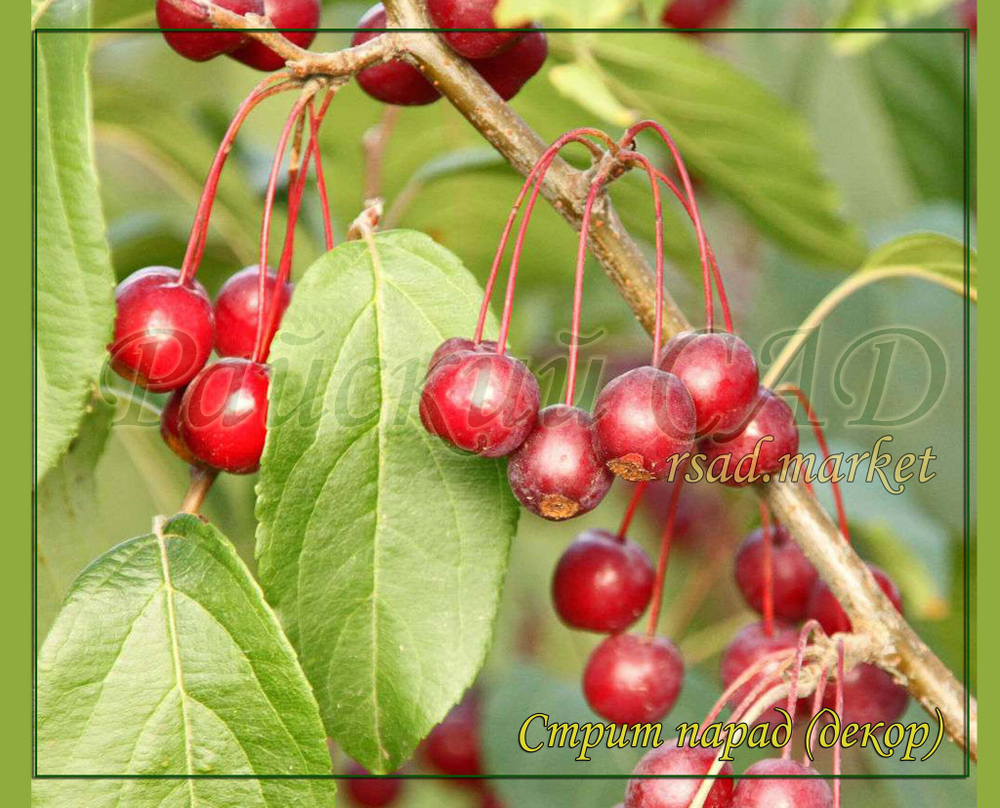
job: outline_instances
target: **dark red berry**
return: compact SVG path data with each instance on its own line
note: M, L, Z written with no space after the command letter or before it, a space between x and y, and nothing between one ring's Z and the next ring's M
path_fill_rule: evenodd
M553 575L552 596L555 609L562 621L570 627L604 633L615 633L623 631L635 622L649 606L656 574L651 561L640 546L626 539L619 541L616 535L606 530L592 529L579 534L561 556Z
M477 344L471 339L460 337L453 337L444 341L435 351L428 364L427 375L431 373L442 360L457 354L465 352L496 353L497 342L493 340L484 340ZM509 356L509 352L504 352Z
M740 780L733 793L732 808L833 808L833 797L830 787L814 768L789 760L775 758L758 761L744 772L752 778ZM777 779L787 777L797 779Z
M816 570L804 555L786 529L780 525L771 525L771 571L774 614L778 617L792 622L803 621L817 575ZM762 615L765 586L765 550L763 529L757 529L745 537L735 558L735 576L737 585L750 607Z
M851 632L851 621L837 599L823 580L817 579L812 589L807 609L807 615L819 622L825 632L830 635L840 632ZM869 566L876 583L889 599L897 610L902 612L901 596L897 587L884 571L873 565Z
M728 543L738 535L734 515L727 498L728 494L720 487L703 480L698 482L684 482L684 492L677 500L671 541L673 545L709 550L718 547L720 543ZM680 478L676 481L665 480L651 483L641 500L641 509L649 515L655 525L663 526L668 518L673 490L673 486L680 483Z
M696 429L699 437L718 433L727 434L740 428L756 403L759 384L759 373L757 363L752 351L743 340L732 334L715 332L702 334L688 332L677 335L668 342L659 361L660 368L673 374L682 381L693 399L696 415Z
M684 664L679 652L666 637L649 637L631 634L618 634L608 638L595 648L588 661L583 676L583 692L588 703L595 712L608 721L623 724L658 722L672 709L680 693L684 676Z
M731 436L718 435L703 440L700 444L700 450L705 454L708 467L714 472L724 472L729 476L725 484L738 487L747 483L746 476L752 473L755 478L767 474L773 474L781 470L786 459L794 456L798 451L799 436L792 411L784 400L764 388L760 388L760 395L754 406L750 419L739 432ZM760 443L757 463L752 463L752 455ZM742 478L742 482L736 479L736 475ZM720 457L726 460L716 462Z
M203 287L195 281L180 285L178 271L165 267L148 267L134 273L120 283L115 292L117 312L114 331L114 341L109 347L112 368L122 376L153 392L165 392L184 386L201 370L210 355L214 338L214 321L211 302Z
M500 0L427 0L426 6L430 16L436 27L444 29L481 29L498 28L493 11ZM456 53L468 59L481 59L495 55L512 46L522 35L515 31L463 31L459 30L441 34L443 38ZM511 28L523 27L517 24Z
M179 389L172 392L161 413L161 424L160 428L161 436L170 449L185 462L192 465L200 465L200 461L193 454L181 437L179 431L181 403L185 389Z
M702 780L676 777L656 777L660 775L706 775L716 759L716 750L699 747L678 746L677 739L673 739L646 753L634 770L627 786L624 808L689 808L701 786ZM704 808L729 808L733 791L733 781L725 776L733 774L731 763L724 762L718 772L720 778L715 780L704 803Z
M320 19L321 9L321 0L263 0L265 15L276 29L308 29L295 31L285 31L284 36L294 44L307 49L315 38ZM283 68L286 60L255 38L247 38L246 42L230 54L232 58L258 70L269 72Z
M452 354L439 361L425 380L419 407L420 418L427 430L461 449L490 457L505 456L521 445L534 426L540 402L540 391L535 377L524 364L510 356L487 352L467 351Z
M843 684L843 696L842 727L852 722L860 725L884 723L886 727L900 718L908 707L909 695L905 688L895 682L890 674L874 665L863 663L846 672ZM832 682L827 685L824 695L823 706L832 710L836 708L836 685Z
M794 626L775 620L771 635L766 632L764 624L760 622L746 626L737 634L726 649L722 658L720 671L723 687L725 690L750 667L763 657L782 651L794 651L798 646L799 632ZM784 667L779 661L766 665L735 691L729 702L734 709L753 691L765 681L769 684L761 693L773 686L781 685L780 670ZM783 697L762 714L755 724L767 723L773 727L784 722L784 716L776 711L775 706L786 710L786 701Z
M423 743L424 756L431 767L444 774L451 775L477 776L482 774L480 732L480 719L477 701L474 697L469 696L451 710L442 722L433 728Z
M403 106L425 105L434 102L441 95L416 67L400 58L369 67L359 72L356 77L359 85L367 94L384 103ZM387 19L383 5L379 3L368 10L358 23L358 28L351 40L351 46L359 45L372 39L380 33L379 29L387 28Z
M217 292L214 308L215 320L215 348L219 355L249 359L253 356L258 323L259 281L258 264L247 267L232 275ZM265 293L265 323L270 314L277 278L274 272L269 270L267 274ZM284 283L279 302L280 309L277 322L279 323L290 301L293 290L292 283Z
M547 37L535 24L527 26L532 29L529 33L525 34L512 46L498 55L476 61L471 63L474 68L498 94L505 101L512 99L528 81L540 70L548 55Z
M695 29L713 27L733 4L733 0L674 0L668 4L663 13L661 21L670 27L682 29Z
M672 374L646 365L625 373L609 382L596 399L594 419L595 446L598 456L612 472L630 481L662 479L676 466L677 456L692 451L695 426L695 411L691 397L680 380Z
M190 2L190 10L181 9L167 0L157 0L155 8L158 26L162 29L202 29L204 31L164 32L165 41L179 54L194 61L205 61L238 48L245 40L245 36L239 32L215 30L206 13L194 2ZM216 0L215 5L241 15L251 13L264 14L264 0Z
M347 774L363 778L346 780L344 789L351 803L364 808L379 808L390 805L397 800L403 789L404 781L390 776L362 777L370 773L358 764L352 762L348 769Z
M544 518L557 521L581 515L595 508L605 496L613 480L613 475L598 458L593 447L592 421L590 415L581 409L564 405L553 405L539 412L536 424L522 445L511 455L508 465L508 480L514 494L525 507Z
M269 372L267 366L236 358L224 358L206 367L190 384L182 400L180 415L180 435L195 456L209 466L235 474L250 473L258 469L265 442Z

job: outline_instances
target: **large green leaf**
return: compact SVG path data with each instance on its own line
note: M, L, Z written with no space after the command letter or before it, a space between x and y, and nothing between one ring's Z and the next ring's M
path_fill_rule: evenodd
M118 545L91 565L75 583L38 659L37 766L38 774L257 775L316 775L330 773L330 760L318 711L293 651L258 588L226 537L195 516L183 515L155 523L153 532ZM96 781L85 784L55 780L38 783L34 793L39 805L63 806L84 790L88 806L217 805L264 806L331 806L334 782L319 780L194 779L144 781Z
M431 353L444 338L472 332L481 292L457 259L423 234L395 230L377 237L372 250L365 242L344 243L314 264L300 282L271 355L275 372L257 508L259 574L265 590L296 647L318 699L329 734L368 769L382 774L397 768L468 687L482 663L489 644L517 511L507 486L502 463L459 454L426 432L417 418L418 383Z
M856 266L864 256L864 247L854 227L842 217L840 197L821 172L811 136L801 116L774 96L698 44L676 35L603 34L588 40L590 50L622 104L660 122L672 134L686 160L695 170L742 206L763 230L796 252L814 261L845 266Z
M36 229L35 238L36 260L36 403L37 479L55 464L76 433L89 396L104 361L114 316L112 292L114 281L107 248L94 168L90 126L90 92L87 72L88 35L36 33ZM37 27L85 27L89 22L89 4L58 0L35 10Z

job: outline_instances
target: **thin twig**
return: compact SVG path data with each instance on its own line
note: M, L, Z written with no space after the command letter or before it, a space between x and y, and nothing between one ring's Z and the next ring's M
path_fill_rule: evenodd
M216 469L200 467L192 467L191 483L180 508L180 512L197 515L207 495L219 473Z

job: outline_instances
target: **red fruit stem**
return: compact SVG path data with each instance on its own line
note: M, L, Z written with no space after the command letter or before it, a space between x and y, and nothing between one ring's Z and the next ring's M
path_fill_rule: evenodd
M521 190L510 212L499 244L485 289L474 339L476 345L481 341L489 305L502 259L513 225L529 187L534 186L526 208L511 260L501 327L501 337L498 341L498 352L506 351L506 342L512 310L512 302L521 252L529 221L546 173L558 152L570 142L577 142L590 147L594 146L586 137L594 137L614 147L615 143L604 133L597 129L581 128L566 133L553 142L538 159L526 178Z
M266 280L270 225L272 216L278 176L288 140L299 117L302 113L309 99L305 95L296 102L289 114L278 141L266 192L260 241L258 301L266 301ZM254 360L259 362L263 352L265 326L264 305L260 304L257 313L257 329L253 354Z
M239 130L251 111L262 101L274 95L297 86L294 82L288 82L274 86L268 86L277 80L287 78L286 74L278 74L267 77L252 90L237 109L218 148L206 179L190 234L185 256L182 262L179 283L186 283L194 277L200 264L207 239L208 226L222 171Z
M764 668L772 664L776 664L790 655L787 650L772 652L760 658L744 670L723 692L711 709L702 723L702 727L708 726L716 719L731 697Z
M812 706L812 717L815 717L822 708L822 704L829 674L829 667L825 667L822 671L814 692ZM802 758L802 765L807 767L810 763L808 750ZM812 737L807 739L806 750L812 747Z
M803 626L800 632L795 662L791 672L789 693L786 703L786 712L794 718L796 710L796 705L798 698L799 680L805 654L811 633L819 627L819 623L814 620L809 620ZM782 759L790 761L791 747L790 742L785 744L782 751Z
M775 392L792 392L805 409L824 459L823 464L829 462L830 452L824 431L806 394L796 384L786 383L779 386ZM836 479L831 479L830 482L837 512L840 531L848 543L852 542L846 511L839 483Z
M649 178L654 199L656 260L655 268L656 286L654 308L654 317L653 348L651 365L655 367L660 357L662 334L664 271L664 242L662 204L659 186L654 168L649 160L643 155L637 152L630 151L622 153L622 157L639 164L645 169Z
M574 401L578 359L584 273L586 261L588 239L593 208L599 192L610 175L612 164L609 163L597 173L591 183L581 221L578 244L577 260L574 277L574 288L571 318L571 327L566 386L565 404L572 408Z
M762 609L765 635L769 637L773 635L774 621L773 565L772 558L773 552L773 534L769 512L765 503L761 499L760 504L760 515L763 537L764 556L763 561L763 579L764 587Z
M644 120L630 127L622 137L621 142L630 144L640 132L650 129L659 135L671 153L691 206L690 213L697 235L702 268L706 315L706 329L712 331L714 324L714 299L706 238L690 177L678 147L670 134L660 124L650 120Z
M335 94L335 90L329 90L317 114L311 99L308 106L310 121L311 138L316 142L313 152L317 188L320 199L323 219L326 251L332 250L335 244L334 239L329 201L322 163L322 153L318 139L320 127L327 110Z
M648 486L648 481L641 481L635 485L631 499L624 514L619 530L616 537L620 543L625 541L627 533L645 491Z
M835 710L838 716L843 716L844 698L845 654L844 643L842 639L837 642L837 678L835 694ZM841 783L840 779L842 750L839 735L833 750L833 786L834 808L840 808L841 802Z
M310 121L310 139L301 166L291 168L289 174L293 181L289 196L285 238L275 284L275 294L268 309L268 316L264 332L266 336L259 356L255 356L255 361L262 362L268 356L271 344L277 331L281 308L281 296L278 292L290 278L294 250L294 238L307 178L310 159L313 159L318 172L320 171L321 150L319 140L319 129L333 96L332 92L326 96L318 114L314 114L312 99L307 104Z
M710 244L706 242L708 257L710 263L722 310L726 329L730 334L734 331L731 310L718 263ZM668 175L661 171L654 168L657 178L666 185L672 191L693 222L693 212L692 207L683 193Z
M665 579L673 534L675 519L677 513L680 495L683 484L682 478L678 475L671 491L666 520L661 539L661 545L647 628L647 637L652 638L656 631L662 606Z

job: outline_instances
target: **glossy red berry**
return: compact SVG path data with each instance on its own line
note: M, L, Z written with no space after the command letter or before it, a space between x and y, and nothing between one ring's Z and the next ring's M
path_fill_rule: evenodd
M602 501L614 478L594 452L592 422L590 415L581 409L564 405L553 405L539 412L536 424L522 445L511 455L508 465L508 481L514 494L525 507L544 518L556 521L571 518L589 512Z
M113 342L109 347L112 368L122 376L153 392L165 392L184 386L201 370L210 355L214 338L214 319L210 299L202 286L194 280L181 286L178 271L165 267L148 267L134 273L120 283L114 292L117 310Z
M727 434L740 428L751 411L757 399L759 384L758 366L753 353L745 342L733 334L716 332L700 334L688 332L677 335L668 342L660 358L658 367L673 374L682 381L693 401L696 414L696 429L699 437L718 433Z
M185 462L192 465L200 465L200 461L194 455L180 436L180 407L185 389L179 389L172 392L162 411L160 430L163 440L172 451Z
M909 695L905 688L895 682L890 674L874 665L863 663L846 672L843 684L843 694L842 727L854 722L861 726L882 723L886 726L899 720L906 710L909 700ZM825 690L823 706L832 710L836 709L835 683L830 682Z
M481 29L498 28L493 12L500 0L427 0L427 10L436 27L444 29ZM456 53L468 59L481 59L493 56L512 46L522 35L516 31L470 31L454 30L441 35ZM507 27L517 28L522 26L516 25Z
M796 622L804 619L817 576L816 570L804 555L786 529L780 525L771 525L771 573L774 614L781 619ZM757 529L745 537L735 558L735 577L737 585L749 606L762 615L765 586L765 550L763 529Z
M162 29L204 29L200 31L164 32L163 36L172 49L184 57L196 61L205 61L238 48L246 39L240 32L217 31L204 13L199 13L197 5L191 2L191 10L179 8L168 0L157 0L155 7L158 26ZM218 0L215 4L225 9L241 15L251 13L264 14L264 0Z
M695 426L695 411L691 397L680 380L672 374L646 365L623 374L607 383L597 398L594 410L594 426L595 448L600 459L614 473L630 481L662 479L675 469L678 456L692 451Z
M224 358L206 367L191 383L183 396L180 413L180 435L193 454L206 465L235 474L250 473L258 469L265 442L269 372L267 366L236 358Z
M790 760L774 758L759 761L748 768L745 773L749 778L740 780L733 793L732 808L833 808L833 797L831 789L815 769ZM793 779L777 779L780 777L797 778Z
M370 773L358 764L353 762L346 773L363 779L352 779L344 781L344 789L351 804L365 808L381 808L393 804L399 797L403 790L404 781L390 776L370 777L362 777Z
M471 339L460 337L453 337L444 341L435 351L428 364L427 376L445 359L461 352L496 353L497 342L493 340L484 340L477 344ZM504 353L509 356L509 352Z
M624 808L689 808L701 786L702 780L677 777L655 777L659 775L706 775L716 759L716 750L699 747L679 746L675 738L657 748L652 749L644 755L633 772L627 787ZM733 791L733 781L725 776L733 774L732 764L725 762L717 773L723 776L715 780L704 803L704 808L729 808Z
M663 718L673 707L680 693L684 676L684 664L679 652L667 638L630 634L618 634L608 638L595 648L588 661L583 674L583 692L590 707L599 715L610 722L624 724L656 722Z
M729 475L726 484L737 487L746 484L746 477L752 472L754 478L777 473L782 469L785 459L794 456L798 451L799 437L792 410L785 401L768 390L760 388L760 394L748 422L739 432L731 436L718 435L702 440L699 447L706 457L706 463L713 472L725 472ZM755 464L751 461L758 443L760 447ZM736 476L742 478L743 482L737 480Z
M799 633L794 626L775 620L771 634L767 633L762 622L749 625L738 632L723 654L720 670L723 687L725 690L750 667L763 657L782 651L793 651L798 647ZM778 686L782 682L779 673L783 666L778 661L764 667L734 692L729 702L734 709L763 682L768 682L770 686ZM775 707L786 708L786 701L782 698L762 714L755 724L767 723L774 727L784 722L784 716L776 711Z
M461 449L488 457L506 456L522 444L534 426L540 402L540 391L535 377L525 365L512 357L489 352L468 351L450 354L439 361L426 378L420 400L419 411L422 422L428 431Z
M674 0L668 4L663 13L661 21L670 27L682 29L695 29L713 27L724 15L733 4L733 0Z
M359 85L367 94L384 103L403 106L426 105L440 98L440 94L415 66L403 60L399 59L368 67L358 73L356 77ZM363 44L379 34L379 29L387 28L387 17L383 6L380 2L368 10L358 23L358 27L351 40L352 46Z
M480 718L478 705L474 697L469 696L453 708L441 723L432 729L423 744L423 753L428 764L434 769L446 775L460 776L477 776L482 774L480 730Z
M220 356L236 357L248 359L252 358L258 325L259 279L258 264L247 267L232 275L222 286L217 294L214 306L215 324L215 348ZM269 317L277 278L274 272L269 270L267 274L265 293L265 318ZM280 309L277 322L279 323L290 301L293 290L292 283L284 283L279 302Z
M321 4L320 0L264 0L264 13L275 29L307 29L286 31L284 35L288 40L302 48L308 48L315 38L317 28L320 22ZM245 43L229 54L232 58L258 70L269 72L283 68L286 60L255 38L248 38Z
M817 620L828 635L851 631L851 621L837 599L823 580L817 579L812 589L807 609L808 616ZM873 565L869 566L876 583L889 599L897 610L902 612L901 596L897 587L884 571Z
M605 530L591 529L580 533L564 552L555 568L552 584L552 597L555 610L563 622L570 627L604 633L615 633L623 631L635 622L649 606L655 579L655 572L651 560L640 546L626 539L620 541L615 534Z
M530 25L531 31L524 35L509 48L498 55L472 62L473 68L484 78L503 100L507 101L513 98L520 90L541 68L547 58L548 50L546 35L535 25Z

